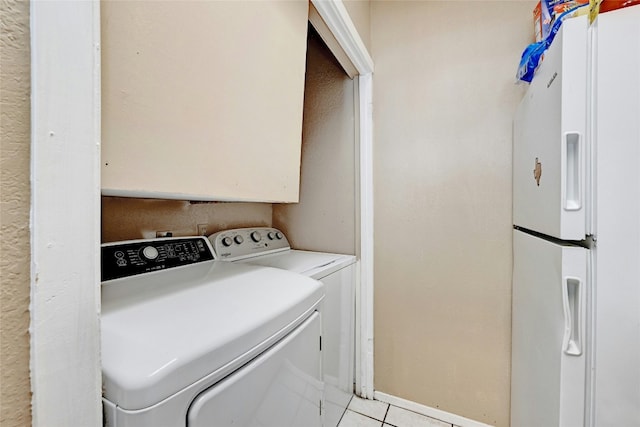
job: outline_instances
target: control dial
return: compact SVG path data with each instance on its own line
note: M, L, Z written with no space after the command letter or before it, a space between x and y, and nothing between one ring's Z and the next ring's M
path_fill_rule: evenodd
M281 240L283 237L282 233L278 232L276 232L275 235L278 240Z
M233 240L234 240L236 244L242 244L244 240L242 236L240 235L236 235Z
M222 240L222 244L226 247L230 247L233 242L233 240L229 237L225 237Z
M272 231L270 231L267 236L270 240L274 240L276 237L276 233Z
M147 246L142 250L142 254L146 259L151 260L155 260L159 255L159 253L157 249L153 246Z
M260 242L262 239L262 235L257 231L253 231L250 235L252 240L255 242Z

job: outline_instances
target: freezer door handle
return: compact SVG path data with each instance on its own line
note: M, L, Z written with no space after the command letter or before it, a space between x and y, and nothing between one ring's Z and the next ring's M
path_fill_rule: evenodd
M565 160L563 181L564 179L563 191L564 189L564 209L567 211L577 211L581 209L582 205L581 189L582 161L582 152L581 135L577 132L569 132L565 134L565 141L563 153Z
M583 319L581 307L582 287L582 282L579 278L573 277L565 277L563 285L563 300L565 327L562 347L565 354L572 356L580 356L582 353L582 342L581 338L582 332L582 323Z

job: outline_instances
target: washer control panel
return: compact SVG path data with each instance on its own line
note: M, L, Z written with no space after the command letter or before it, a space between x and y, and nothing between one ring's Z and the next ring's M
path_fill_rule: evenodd
M207 261L215 259L211 246L205 237L186 237L184 238L167 238L136 240L103 244L101 248L102 262L102 282L106 281L176 267Z
M243 228L227 230L210 235L209 239L216 255L217 259L226 260L236 260L258 255L263 255L273 252L278 252L291 249L289 243L285 235L280 230L269 227L257 227L253 228Z

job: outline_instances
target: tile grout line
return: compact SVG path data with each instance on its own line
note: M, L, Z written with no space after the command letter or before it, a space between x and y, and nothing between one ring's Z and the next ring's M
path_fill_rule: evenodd
M355 395L352 394L351 398L350 398L348 403L340 418L336 427L339 427L342 420L349 409L349 405L350 405L352 400L353 400Z
M372 416L352 409L347 409L347 410L352 412L366 417L372 419L376 421L382 421ZM384 422L383 420L382 422ZM386 417L386 414L385 415Z
M423 418L427 419L431 419L444 423L449 425L446 427L459 427L451 423L449 423L440 419L432 417L412 410L402 408L398 408L415 414ZM396 425L385 421L387 420L386 419L392 405L391 404L387 404L388 406L383 419L383 427L384 427L385 422L388 426L395 427L400 427Z
M388 404L387 408L385 412L385 414L382 421L382 427L384 427L385 422L389 411L391 406L391 404Z
M391 405L389 403L383 402L373 399L371 401L378 402L388 405L384 415L381 420L367 413L365 413L365 409L361 412L355 409L349 408L349 404L350 405L352 400L356 398L355 394L354 396L350 399L348 407L347 405L347 410L374 420L379 421L383 424L388 412ZM393 426L391 427L397 427L395 426L391 425Z

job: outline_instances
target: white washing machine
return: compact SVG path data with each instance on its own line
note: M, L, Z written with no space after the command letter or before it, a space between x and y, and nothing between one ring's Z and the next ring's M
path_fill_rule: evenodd
M216 262L209 241L203 237L130 241L102 245L102 356L104 417L106 426L189 426L320 426L323 389L320 352L321 324L319 310L324 297L323 285L318 281L290 272L272 268Z
M325 383L323 418L325 426L333 427L337 425L353 395L354 385L355 307L355 256L338 254L304 251L291 249L286 236L280 231L274 228L259 227L228 230L216 233L209 237L218 259L253 265L267 266L295 272L321 281L325 286L325 298L322 311L322 327L323 331L322 348L323 379Z

